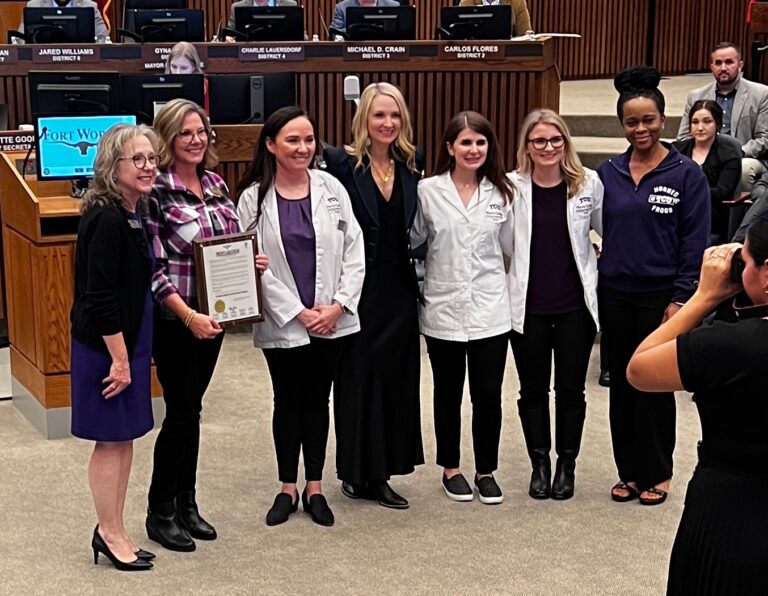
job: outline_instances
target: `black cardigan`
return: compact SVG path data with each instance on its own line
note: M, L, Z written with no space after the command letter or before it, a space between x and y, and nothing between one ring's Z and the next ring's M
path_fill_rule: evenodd
M73 338L98 351L109 354L103 337L122 332L130 359L133 354L144 310L146 295L152 276L152 263L149 239L146 234L146 224L142 229L131 227L126 212L116 206L92 207L82 215L79 225L75 256L75 293L71 316Z
M372 265L376 258L379 236L379 215L375 191L375 184L366 159L362 168L355 168L356 160L346 152L344 148L329 147L323 152L327 171L340 181L350 196L354 214L362 230L365 243L366 266ZM416 148L416 172L411 172L403 162L396 160L397 175L401 181L404 201L404 219L406 228L403 230L405 242L409 242L408 236L415 217L417 206L417 187L424 165L423 150Z

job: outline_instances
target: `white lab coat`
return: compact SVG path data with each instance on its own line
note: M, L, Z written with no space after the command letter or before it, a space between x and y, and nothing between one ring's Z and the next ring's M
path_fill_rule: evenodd
M439 339L463 342L501 335L509 331L511 327L508 291L505 276L503 253L512 254L512 208L505 201L504 195L487 179L481 180L478 190L465 209L449 173L420 180L418 188L419 204L411 235L412 246L419 246L426 240L428 244L425 278L423 288L424 303L420 308L420 325L422 334Z
M311 203L316 242L315 305L329 305L335 300L347 310L337 322L337 330L334 335L317 337L334 338L348 335L361 330L356 310L361 294L365 270L365 258L362 232L354 216L348 194L340 182L327 173L317 170L310 170ZM254 346L262 348L290 348L308 344L310 334L296 317L304 308L286 257L281 237L276 194L273 185L265 196L261 217L256 227L259 252L268 256L270 265L262 278L265 320L254 325L253 332ZM242 193L237 209L243 228L248 229L256 217L258 184L253 184Z
M598 329L599 327L597 296L597 259L589 235L591 228L602 236L602 210L604 190L601 182L595 171L585 168L585 183L576 195L567 200L567 223L571 245L577 268L584 290L584 301ZM516 190L513 206L514 222L514 255L507 275L512 315L512 328L519 333L523 333L529 277L532 216L532 182L529 174L521 175L515 171L508 174Z

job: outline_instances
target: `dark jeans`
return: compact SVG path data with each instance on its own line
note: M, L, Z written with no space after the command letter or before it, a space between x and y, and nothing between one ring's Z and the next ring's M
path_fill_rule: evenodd
M263 350L272 380L274 398L273 431L278 467L279 480L284 483L297 483L299 455L303 452L306 481L318 481L322 479L329 428L329 397L345 338L323 339L311 337L309 345L292 348L272 348Z
M148 498L150 507L173 501L179 492L195 490L197 465L200 437L200 419L203 397L213 374L223 340L224 332L210 340L197 340L180 320L169 320L156 316L154 322L153 356L159 381L162 386L166 410L165 418L155 444L153 473Z
M470 397L472 402L472 430L475 465L478 474L490 474L498 468L498 452L502 418L501 393L507 350L507 334L466 342L447 341L426 336L426 343L433 373L434 391L434 413L437 450L437 465L447 468L459 468L460 459L461 407L465 377L468 368Z
M662 321L664 311L672 298L672 289L654 292L632 293L621 292L600 286L598 290L603 338L609 354L610 388L610 424L614 455L619 477L624 482L635 481L641 491L671 478L673 469L672 457L675 445L676 406L673 392L648 393L637 390L627 382L626 368L636 348Z
M521 387L520 392L521 407L548 405L551 375L552 359L554 352L555 381L554 385L556 406L573 409L581 408L585 402L584 393L586 375L596 332L596 326L588 310L584 309L572 312L550 315L526 314L523 334L511 331L510 338Z

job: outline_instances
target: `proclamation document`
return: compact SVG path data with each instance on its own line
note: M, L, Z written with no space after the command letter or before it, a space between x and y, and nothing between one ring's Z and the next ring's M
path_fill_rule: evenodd
M260 275L255 266L255 256L257 252L256 231L222 236L193 242L194 248L199 306L201 311L223 325L238 323L258 322L263 320Z

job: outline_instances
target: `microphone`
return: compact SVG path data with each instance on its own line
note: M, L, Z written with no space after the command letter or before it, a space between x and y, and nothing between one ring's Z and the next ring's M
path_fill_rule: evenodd
M360 93L360 81L358 76L354 75L349 75L344 78L344 99L350 101L354 101L356 105L359 105Z

